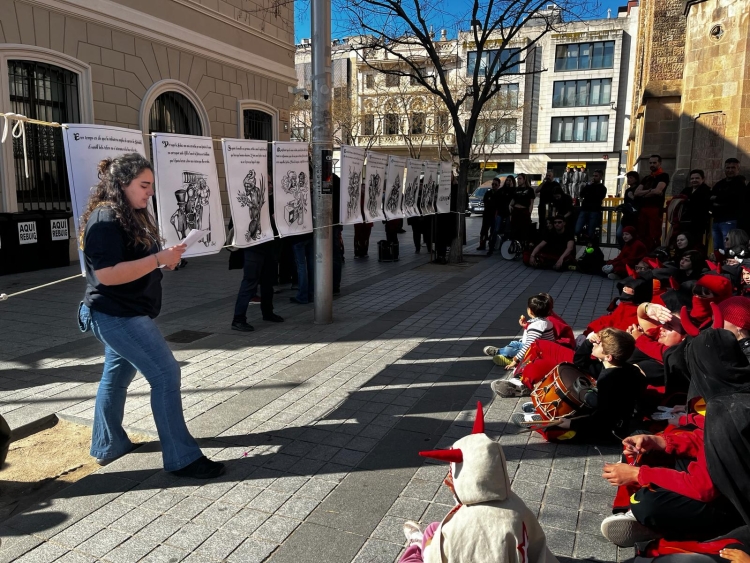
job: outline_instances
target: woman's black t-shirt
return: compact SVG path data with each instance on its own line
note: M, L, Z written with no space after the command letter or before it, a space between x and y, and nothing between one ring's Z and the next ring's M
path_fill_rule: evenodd
M85 229L83 249L87 287L84 302L91 309L108 315L125 317L144 316L155 318L160 312L162 296L161 284L162 272L157 269L138 279L124 284L107 286L100 283L95 273L98 270L114 266L119 263L143 258L159 251L159 246L155 242L150 249L131 242L117 220L111 207L101 207L94 210L90 216Z
M533 189L529 187L517 187L514 191L513 201L515 206L530 207L532 202L535 198L535 193Z

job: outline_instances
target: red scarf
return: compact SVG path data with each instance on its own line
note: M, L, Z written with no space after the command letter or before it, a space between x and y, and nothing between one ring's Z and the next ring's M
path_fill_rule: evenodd
M654 177L659 176L657 175L663 174L663 169L660 167L655 171L651 173L651 176Z

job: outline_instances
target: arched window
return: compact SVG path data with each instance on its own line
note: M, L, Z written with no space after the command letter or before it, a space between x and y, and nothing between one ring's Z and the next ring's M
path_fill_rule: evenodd
M25 127L27 143L29 178L25 176L22 138L13 139L13 150L18 210L70 210L71 204L61 129L26 123ZM79 77L77 73L51 64L29 60L8 60L9 93L12 112L22 114L30 118L59 123L79 123L81 119L79 100Z
M189 99L181 93L173 91L167 91L162 93L154 100L149 113L148 133L164 133L183 134L199 136L204 135L200 117L196 109Z

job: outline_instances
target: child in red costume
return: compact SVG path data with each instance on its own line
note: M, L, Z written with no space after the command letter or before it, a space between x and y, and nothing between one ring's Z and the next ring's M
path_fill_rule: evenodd
M622 237L624 244L619 254L613 259L608 261L602 269L603 273L607 274L610 279L619 279L628 275L627 268L634 268L647 254L648 250L644 244L636 238L637 235L635 227L629 226L623 229Z

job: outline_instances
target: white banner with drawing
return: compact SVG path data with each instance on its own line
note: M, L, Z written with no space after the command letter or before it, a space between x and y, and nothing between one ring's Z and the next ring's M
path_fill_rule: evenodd
M193 229L204 232L196 243L184 253L184 257L218 254L225 242L225 229L212 139L208 137L155 133L152 140L158 218L161 235L165 240L165 248L180 244Z
M365 172L366 176L365 181L365 204L363 208L365 218L365 222L371 222L383 220L383 194L385 186L386 169L388 162L388 156L381 153L368 151Z
M452 163L443 161L439 163L439 176L438 191L436 203L436 209L437 213L449 213L451 204Z
M404 217L402 206L403 197L404 175L406 161L405 157L388 156L388 163L386 171L386 182L385 191L384 212L387 220L399 219Z
M432 161L428 161L424 163L424 177L421 195L421 200L420 204L422 215L432 215L436 213L436 207L438 180L438 162Z
M232 139L222 139L222 145L225 167L226 183L234 230L234 240L229 242L236 247L243 248L253 246L272 239L274 235L271 226L268 187L267 159L268 145L266 141Z
M343 145L341 149L340 171L341 175L340 212L341 224L357 224L363 222L361 207L362 193L361 195L362 178L366 149Z
M275 141L273 145L273 179L274 219L278 232L281 237L312 232L313 228L309 171L309 165L308 144L298 142L285 142Z
M415 159L407 159L406 164L406 173L403 202L403 206L404 216L408 218L420 216L419 203L420 185L423 166L423 161Z
M113 158L134 152L146 156L142 132L136 130L102 125L84 124L66 124L63 130L63 138L75 231L74 235L76 238L80 228L79 221L86 207L93 188L99 183L98 166L100 161L109 158ZM79 255L82 271L84 271L83 255L79 250Z

